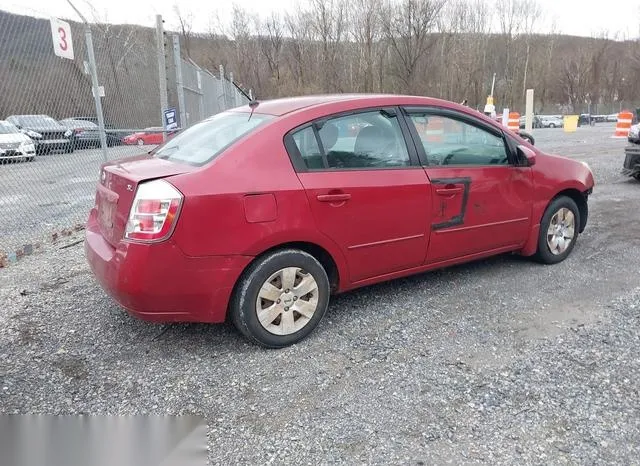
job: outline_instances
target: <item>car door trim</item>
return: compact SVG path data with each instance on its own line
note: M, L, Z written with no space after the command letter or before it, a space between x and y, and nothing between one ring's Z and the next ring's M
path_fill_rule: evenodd
M420 239L425 237L425 234L418 234L416 235L410 235L412 236L394 238L375 242L361 244L348 246L347 249L354 250L369 247L377 246L411 240Z

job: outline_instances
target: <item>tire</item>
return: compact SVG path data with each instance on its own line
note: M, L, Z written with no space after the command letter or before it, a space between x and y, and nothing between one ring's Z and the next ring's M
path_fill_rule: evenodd
M640 181L640 173L637 173L633 175L633 179L634 178L638 181Z
M68 153L73 153L74 151L74 145L73 143L69 143L66 147L65 152Z
M35 160L35 156L30 156L26 158L25 157L26 162L33 162Z
M540 231L538 241L538 248L535 257L539 262L546 264L555 264L563 261L569 256L573 249L577 240L580 221L580 212L574 200L566 196L560 196L551 201L542 218L540 225ZM560 228L555 236L564 236L564 241L571 235L569 243L563 246L562 243L558 243L558 248L553 251L549 243L554 244L552 237L549 233L550 228L555 221L564 219L566 224L569 219L567 211L573 215L573 232L571 233L571 229L558 226Z
M556 126L556 125L552 123L547 127L551 128L555 128Z
M304 251L293 249L285 249L270 253L256 260L243 274L239 280L233 295L229 312L234 326L246 337L255 343L268 348L282 348L301 341L311 333L319 323L327 310L330 294L330 286L326 271L314 257ZM262 324L258 317L259 309L266 315ZM311 291L299 297L295 291L303 287L299 292ZM308 310L305 315L297 311L304 309ZM258 299L262 291L266 297ZM306 303L303 308L299 303ZM272 309L270 313L265 309Z

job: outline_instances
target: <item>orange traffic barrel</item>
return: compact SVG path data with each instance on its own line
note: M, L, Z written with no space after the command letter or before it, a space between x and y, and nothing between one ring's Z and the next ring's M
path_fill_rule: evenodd
M431 117L428 122L425 133L425 139L430 142L443 142L444 138L444 122L442 118L436 117Z
M511 131L517 132L519 131L520 123L520 114L517 112L511 112L509 113L508 122L508 129L513 130Z
M627 138L629 134L633 119L633 114L628 111L622 111L618 115L615 132L613 137L618 138Z

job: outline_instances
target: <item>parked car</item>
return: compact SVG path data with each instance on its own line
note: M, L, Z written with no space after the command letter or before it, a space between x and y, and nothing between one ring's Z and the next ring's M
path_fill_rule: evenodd
M477 111L452 102L422 97L341 94L257 102L220 113L188 128L151 152L104 164L85 232L85 250L89 266L105 290L133 315L153 322L223 322L228 317L247 338L266 347L282 347L298 342L310 334L322 318L333 294L388 280L503 253L517 253L551 265L567 259L588 222L588 198L594 187L593 173L584 162L545 153ZM366 122L355 136L340 132L338 127ZM435 135L429 128L437 125L444 130Z
M636 124L630 128L628 139L629 144L625 149L625 158L622 172L624 175L633 177L640 182L640 124Z
M534 129L542 127L541 125L540 118L536 115L533 116L532 127ZM524 129L526 125L526 117L521 115L519 125L520 129Z
M540 116L540 123L542 128L561 128L565 125L562 117L554 116Z
M32 161L36 155L34 142L25 134L21 132L16 126L9 122L0 120L0 161L15 160L19 160Z
M98 125L97 125L90 121L86 120L65 119L58 122L62 125L71 130L73 133L71 137L75 149L81 149L93 147L100 147L100 134ZM120 144L121 140L115 132L107 131L105 135L107 146L110 147Z
M161 127L150 127L143 130L144 131L137 132L127 136L122 139L123 143L129 145L158 145L163 143L163 133L166 131ZM167 139L173 136L175 132L167 132Z
M48 115L13 115L6 118L7 121L13 124L21 131L31 138L36 143L36 154L45 154L55 150L59 150L67 152L73 152L74 148L71 138L73 132L59 123Z
M578 121L577 126L594 126L596 122L596 118L594 116L587 113L588 114L580 114L578 118Z

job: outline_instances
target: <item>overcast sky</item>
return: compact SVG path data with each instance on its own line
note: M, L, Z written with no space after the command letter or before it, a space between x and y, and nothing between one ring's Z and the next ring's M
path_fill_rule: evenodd
M588 36L598 34L604 31L609 31L609 36L618 33L631 37L640 37L640 0L538 0L545 12L545 20L541 25L541 32L547 32L554 20L559 31L566 34ZM131 23L155 26L155 14L162 14L169 29L176 27L176 17L173 6L178 3L183 14L193 14L194 30L207 31L212 17L218 14L223 17L228 17L233 0L223 2L198 0L72 0L78 9L91 20L92 16L90 5L94 7L101 19L114 23ZM43 17L56 16L60 18L78 19L66 0L3 0L0 9L17 13ZM275 10L281 12L292 11L299 0L234 0L237 4L249 11L264 16Z

